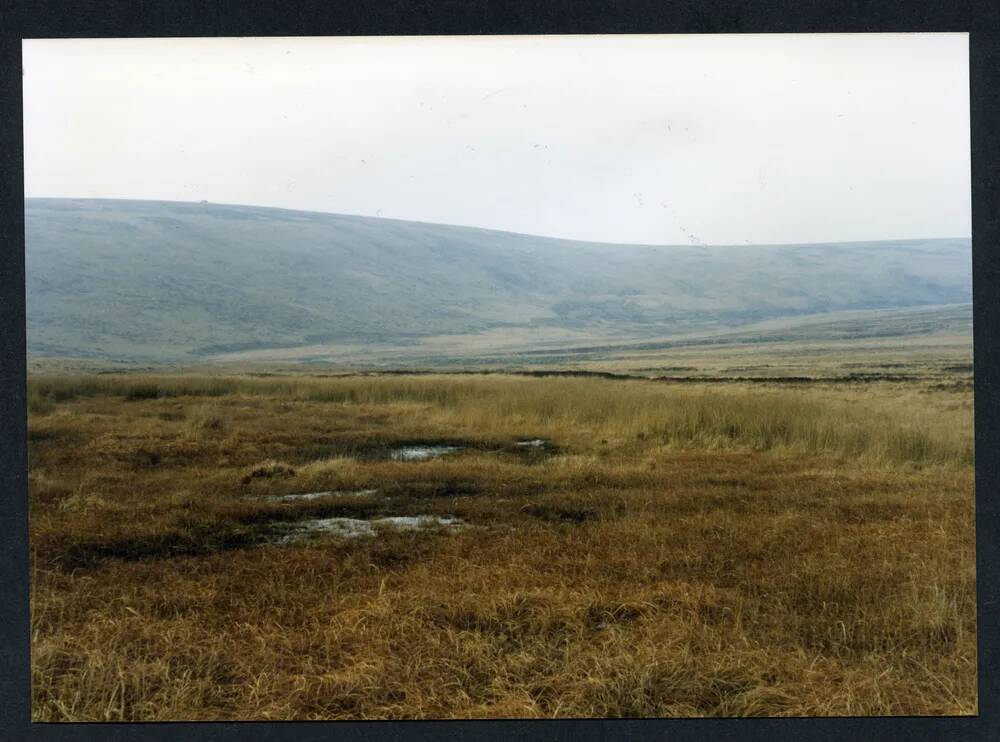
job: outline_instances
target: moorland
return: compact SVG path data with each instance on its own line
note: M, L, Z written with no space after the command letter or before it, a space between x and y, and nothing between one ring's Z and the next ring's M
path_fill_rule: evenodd
M33 714L38 721L528 717L761 716L975 714L977 709L971 348L898 339L895 345L814 348L793 356L777 345L702 349L641 350L573 373L389 373L281 369L34 374L29 382L29 421Z
M896 715L977 713L971 245L965 238L798 245L607 245L439 224L220 204L28 198L25 211L33 718L38 721Z

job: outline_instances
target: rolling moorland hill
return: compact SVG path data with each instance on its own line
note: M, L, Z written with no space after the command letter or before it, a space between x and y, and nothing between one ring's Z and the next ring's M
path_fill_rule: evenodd
M971 247L969 239L936 239L857 243L727 247L614 245L571 241L465 227L246 206L119 200L30 199L26 200L26 270L28 351L32 355L158 361L188 361L227 352L333 343L410 343L423 338L509 329L564 330L595 337L648 338L741 326L777 318L866 309L899 309L971 302Z

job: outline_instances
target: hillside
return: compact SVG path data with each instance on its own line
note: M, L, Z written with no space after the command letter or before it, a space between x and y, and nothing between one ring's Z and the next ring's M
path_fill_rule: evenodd
M841 244L715 247L693 246L628 246L578 242L463 227L253 207L184 203L99 200L28 199L26 203L27 343L31 355L180 362L233 351L333 344L409 344L431 337L506 331L600 340L650 338L735 327L777 318L852 310L960 304L971 301L971 260L969 239L943 239Z

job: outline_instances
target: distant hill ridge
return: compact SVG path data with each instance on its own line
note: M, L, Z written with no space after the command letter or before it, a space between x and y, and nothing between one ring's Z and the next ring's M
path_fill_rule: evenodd
M971 247L969 239L935 239L880 242L728 247L608 245L428 223L245 206L124 200L26 199L27 322L29 354L160 361L191 360L220 352L334 343L407 343L419 338L510 328L554 328L599 336L650 337L739 325L780 317L847 310L960 304L971 301Z

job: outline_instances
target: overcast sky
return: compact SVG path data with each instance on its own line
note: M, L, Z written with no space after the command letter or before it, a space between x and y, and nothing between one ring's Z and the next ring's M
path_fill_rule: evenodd
M478 226L543 235L621 243L785 243L970 235L968 43L966 34L603 36L77 40L24 41L25 195L179 200L260 205Z

